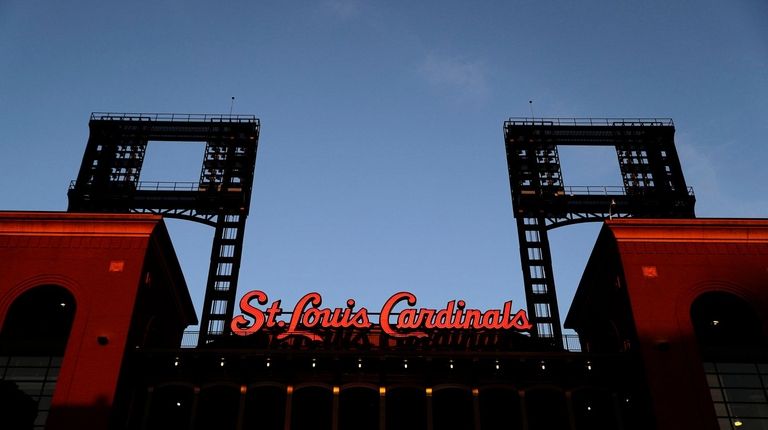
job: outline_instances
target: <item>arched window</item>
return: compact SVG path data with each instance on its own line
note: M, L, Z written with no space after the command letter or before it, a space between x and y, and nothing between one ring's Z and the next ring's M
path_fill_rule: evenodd
M710 292L702 295L695 300L691 308L691 318L701 355L704 360L703 365L720 428L727 429L752 428L768 428L768 365L764 358L766 342L759 316L747 302L732 294L725 292Z
M480 389L479 396L480 418L481 429L499 429L503 428L512 430L521 428L520 400L517 391L511 388L495 387Z
M618 428L617 418L618 412L615 407L611 393L605 390L584 389L573 392L572 397L573 414L575 419L576 429L591 430L610 430Z
M304 387L294 390L292 401L291 426L292 430L329 430L332 428L333 406L333 399L331 389L324 387L311 386L309 387Z
M762 330L760 319L750 305L742 299L730 293L718 291L706 293L698 297L693 303L691 309L691 317L698 343L704 355L711 353L717 354L728 353L748 352L749 349L765 347L766 343Z
M213 386L204 388L200 391L199 400L197 407L194 427L201 430L206 429L235 430L237 425L240 403L240 393L238 388L230 386Z
M474 428L474 406L470 389L452 388L444 388L439 390L435 390L433 396L433 422L435 430L468 429Z
M286 388L277 386L259 386L257 387L249 387L246 396L246 403L243 429L284 430L286 399Z
M525 396L529 430L540 430L563 429L570 427L567 409L565 396L563 392L553 389L538 388L526 392Z
M46 422L60 367L74 319L76 307L74 298L70 292L60 286L52 285L44 285L30 289L19 296L11 305L5 317L0 335L0 379L13 384L36 403L37 409L34 428L42 428Z
M11 306L5 319L0 337L0 354L9 355L63 356L75 314L75 301L73 296L64 288L54 285L44 285L28 290L17 298Z
M173 428L188 428L191 419L193 400L193 392L192 387L184 386L176 386L175 385L161 387L155 390L152 394L147 428L151 430L163 430Z
M339 403L339 430L378 430L379 426L379 394L377 389L362 387L355 387L342 390L340 394Z
M424 430L427 426L426 393L424 388L406 387L399 387L387 390L386 397L386 426L387 430Z

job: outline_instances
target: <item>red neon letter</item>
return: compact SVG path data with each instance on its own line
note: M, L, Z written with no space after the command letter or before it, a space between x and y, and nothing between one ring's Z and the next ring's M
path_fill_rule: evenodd
M379 322L383 332L392 337L398 337L398 338L411 336L420 337L425 337L428 335L423 332L412 332L405 334L399 333L390 326L389 317L395 305L402 301L406 301L409 306L414 306L417 301L414 294L407 292L399 292L389 298L382 308Z
M280 308L281 300L277 300L266 310L267 316L266 327L273 327L277 324L276 317L282 314L282 308Z
M294 309L290 322L289 327L287 331L278 335L277 338L282 339L292 335L297 335L306 337L313 341L322 341L321 337L311 332L303 330L297 330L299 323L302 321L306 306L310 305L314 308L318 307L322 302L321 294L314 292L305 295L298 301Z
M240 301L239 306L244 314L253 319L253 323L249 327L249 321L245 316L239 315L233 318L230 327L235 334L242 336L249 335L257 331L263 326L265 319L263 312L250 304L250 301L255 298L260 305L266 304L268 299L266 294L262 291L254 290L245 294Z

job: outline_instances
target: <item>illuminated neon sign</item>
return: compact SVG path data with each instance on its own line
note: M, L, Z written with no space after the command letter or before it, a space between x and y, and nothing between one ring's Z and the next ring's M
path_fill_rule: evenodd
M415 295L409 292L398 292L390 297L383 305L379 314L378 325L384 333L393 338L415 337L420 338L427 337L430 330L510 330L525 331L530 329L531 325L524 310L512 311L512 301L505 302L502 308L483 311L476 309L467 309L465 300L450 300L443 309L416 308L417 299ZM356 300L348 299L345 308L321 308L322 298L320 294L315 292L307 294L298 300L288 321L279 318L283 313L280 300L273 301L269 307L263 310L256 307L254 303L265 306L268 302L268 295L262 291L255 290L244 294L239 304L242 314L234 317L230 325L233 333L242 336L252 335L262 329L276 327L283 330L276 338L283 339L292 336L302 336L314 341L321 341L322 337L315 330L320 329L347 328L368 329L374 326L369 315L369 311L364 307L355 310Z

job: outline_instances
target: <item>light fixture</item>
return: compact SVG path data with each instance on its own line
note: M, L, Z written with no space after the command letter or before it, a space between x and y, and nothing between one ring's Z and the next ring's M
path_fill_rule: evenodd
M739 427L743 426L743 422L739 419L735 419L733 423L735 427Z
M222 357L220 363L220 367L224 367L225 365L225 359L226 358Z
M66 307L66 303L65 302L61 302L60 305L62 307Z
M178 367L179 365L179 357L177 357L179 356L175 357L174 362L174 367Z
M453 360L449 360L449 368L452 369L454 368L454 364Z
M357 366L360 370L362 367L362 359L358 359L357 364Z
M315 368L316 366L316 360L314 357L312 360L312 365L311 363L312 368Z
M267 368L269 368L271 364L271 362L270 358L267 358L266 360L266 364L265 364Z
M719 326L720 322L719 320L713 320L712 319L711 324L713 327Z
M403 361L403 365L404 369L407 369L408 367L408 361L407 359Z
M500 369L500 365L499 360L496 360L495 363L495 369L498 370Z
M540 366L541 370L546 370L546 363L544 361L540 361Z
M177 407L181 407L181 405L182 405L180 401L177 401L176 404Z
M587 370L591 371L592 369L591 361L587 361L586 364L586 366Z

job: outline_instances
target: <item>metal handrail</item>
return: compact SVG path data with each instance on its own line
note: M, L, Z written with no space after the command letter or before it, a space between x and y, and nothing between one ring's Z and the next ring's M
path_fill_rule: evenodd
M199 182L153 181L138 181L136 190L147 191L200 191L200 186ZM626 189L622 186L564 186L563 188L565 195L594 195L607 196L626 195ZM70 180L69 189L74 189L76 185L77 180ZM688 195L695 196L693 187L687 187Z
M137 190L144 191L197 191L201 188L198 182L181 182L159 181L139 181L137 185Z
M124 113L102 112L92 112L90 118L92 120L108 120L131 121L161 121L184 122L226 122L249 123L259 123L259 119L255 115L249 114L201 114L179 113Z
M566 351L573 352L583 352L578 335L572 334L563 334L560 342L562 346ZM198 330L185 330L182 337L180 348L185 349L195 348L198 346L198 342L200 331ZM552 338L541 338L542 343L551 340L551 344L554 346L558 343Z
M201 187L199 182L151 181L138 181L134 189L140 191L200 191ZM69 185L69 189L76 189L77 180L72 180ZM113 182L113 184L121 184L119 185L129 184L133 185L135 183L129 182Z
M627 195L626 188L622 186L565 186L563 187L565 195L584 195L607 196ZM694 192L693 187L687 187L687 194L694 197Z
M626 195L626 189L622 186L565 186L564 189L565 194L570 195L603 195L607 196L612 195Z
M504 125L524 125L559 126L563 125L578 126L674 126L674 121L670 118L542 118L520 117L511 117Z
M222 183L206 183L192 182L156 181L140 181L136 183L130 182L123 182L117 181L110 184L126 187L134 186L131 190L138 191L200 191L213 190L222 191L237 192L243 191L240 184L230 184L224 189ZM70 181L69 190L76 189L76 180Z

